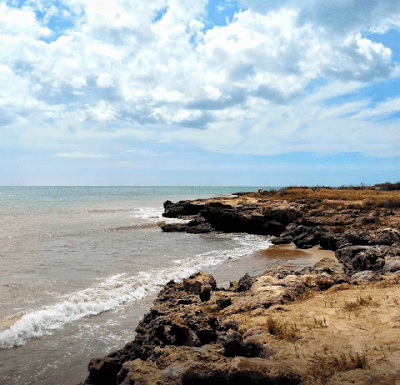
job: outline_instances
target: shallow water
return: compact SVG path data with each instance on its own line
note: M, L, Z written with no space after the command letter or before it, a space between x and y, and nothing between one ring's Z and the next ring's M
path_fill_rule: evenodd
M268 248L270 244L266 237L243 234L213 234L199 235L176 233L163 233L155 223L165 219L161 217L163 201L213 196L251 189L246 187L220 188L120 188L88 188L84 187L66 188L2 188L0 190L0 240L2 247L0 254L0 384L74 384L86 377L89 358L101 356L133 339L137 323L150 306L161 286L172 279L179 280L201 269L214 274L219 284L229 284L229 280L237 279L245 273L260 273L267 268L264 260L257 256L257 251Z

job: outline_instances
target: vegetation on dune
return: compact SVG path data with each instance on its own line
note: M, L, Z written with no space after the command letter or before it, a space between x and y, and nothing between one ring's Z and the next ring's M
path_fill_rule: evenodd
M242 199L250 198L282 201L304 203L314 203L334 205L356 205L360 207L369 207L400 208L400 182L395 184L385 183L381 188L380 186L344 187L335 188L322 186L309 187L293 186L283 188L279 190L275 190L249 193L241 196Z

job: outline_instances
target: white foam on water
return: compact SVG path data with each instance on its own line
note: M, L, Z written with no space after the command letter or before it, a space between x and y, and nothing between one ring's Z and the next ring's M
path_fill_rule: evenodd
M143 208L136 209L135 208L134 213L131 217L143 219L151 222L164 221L167 223L186 223L189 221L184 219L176 218L163 217L162 214L165 210L161 208L147 207L141 207Z
M216 237L226 238L237 243L237 247L233 249L215 251L199 254L191 258L175 260L173 266L146 271L142 271L132 276L121 274L115 275L87 289L75 292L60 298L60 302L50 306L46 306L25 314L8 329L0 333L0 349L9 348L25 344L28 340L41 337L46 334L52 334L53 331L61 328L65 325L89 316L93 316L108 311L118 309L122 305L130 303L155 293L160 290L160 285L164 285L171 280L180 280L199 270L220 264L230 259L238 259L249 255L258 250L266 249L271 246L271 242L266 238L261 236L245 234L221 234Z
M144 219L149 219L153 220L162 218L162 213L165 211L161 208L147 207L141 207L143 208L136 209L133 216L138 217Z

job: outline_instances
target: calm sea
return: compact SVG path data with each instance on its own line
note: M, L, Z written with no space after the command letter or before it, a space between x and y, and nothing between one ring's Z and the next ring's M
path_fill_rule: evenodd
M242 234L216 234L196 235L177 233L163 233L156 223L162 220L163 202L168 199L173 201L227 195L240 191L255 191L255 187L0 187L0 385L29 384L75 384L86 377L89 358L102 356L132 340L137 323L150 306L161 286L172 279L179 280L200 269L214 274L219 285L228 285L230 280L237 279L245 273L259 273L269 267L256 252L271 246L267 237Z

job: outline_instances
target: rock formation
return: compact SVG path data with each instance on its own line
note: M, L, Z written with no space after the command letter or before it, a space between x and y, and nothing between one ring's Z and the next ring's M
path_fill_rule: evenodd
M244 193L235 200L224 199L201 201L166 202L164 216L191 219L188 223L175 223L162 226L164 231L185 231L193 234L212 231L245 232L272 236L273 244L293 243L299 248L306 249L318 245L323 248L335 251L337 261L325 259L301 271L267 271L258 277L246 275L226 289L219 288L211 275L199 272L179 283L171 281L162 289L149 312L143 318L137 327L134 341L102 358L92 359L89 365L89 375L83 385L120 385L275 384L333 385L346 384L396 384L400 379L400 326L398 290L400 279L400 205L394 201L383 203L382 207L377 203L333 203L330 199L320 200L317 195L307 199L288 200L282 199L291 193L290 188L278 192L277 199L271 199L270 193L262 192L248 200Z

